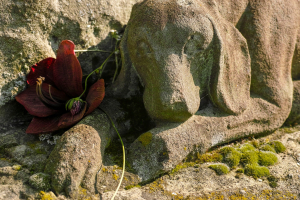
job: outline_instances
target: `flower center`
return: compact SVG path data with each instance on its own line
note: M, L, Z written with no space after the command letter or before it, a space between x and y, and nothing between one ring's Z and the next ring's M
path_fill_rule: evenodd
M56 108L63 107L64 105L64 103L61 103L56 100L52 97L51 90L51 85L49 85L49 93L45 95L42 89L42 85L44 80L45 80L45 77L41 77L37 78L36 85L36 93L40 100L47 106L53 107Z

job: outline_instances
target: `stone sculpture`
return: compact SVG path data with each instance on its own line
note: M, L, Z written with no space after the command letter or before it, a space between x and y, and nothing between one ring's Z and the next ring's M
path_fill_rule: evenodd
M156 127L148 132L143 134L131 145L130 158L132 166L144 181L171 169L193 151L204 151L211 147L240 138L269 133L280 127L286 121L292 123L299 117L299 97L300 82L295 79L300 78L299 39L299 5L298 1L283 2L274 0L270 1L237 1L229 0L225 1L185 0L146 0L135 5L122 40L121 47L123 62L123 67L116 83L111 92L111 96L127 98L141 91L136 85L141 84L142 88L144 105L150 117L156 121ZM295 95L293 100L293 88ZM131 89L136 87L137 91Z
M145 0L135 5L121 42L121 51L123 66L115 83L106 89L106 97L100 106L112 117L121 133L125 133L148 116L128 120L128 112L141 113L145 110L157 125L141 135L131 144L128 157L131 166L143 181L148 180L172 169L190 153L203 152L214 146L245 137L250 137L270 133L278 128L286 121L290 123L296 122L300 109L300 81L296 81L300 77L299 24L299 3L295 0L286 2L275 0L248 1L220 0ZM89 118L102 117L97 124L101 142L106 144L114 129L108 127L109 122L104 113L96 111ZM66 180L56 180L59 169L53 168L52 183L68 183L62 186L54 185L59 193L63 189L70 195L67 188L74 188L76 184ZM91 171L92 166L88 165L80 169L83 173ZM105 145L101 145L102 158ZM122 102L130 105L121 107ZM63 152L57 147L55 152ZM80 123L85 123L85 119Z

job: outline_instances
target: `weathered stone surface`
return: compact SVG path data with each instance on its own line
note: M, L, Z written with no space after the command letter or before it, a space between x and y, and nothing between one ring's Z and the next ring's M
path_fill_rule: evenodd
M66 132L64 134L57 143L54 149L50 155L45 168L45 173L51 175L51 183L52 187L57 194L64 191L73 198L76 199L79 191L79 187L81 186L87 189L91 192L95 192L95 178L96 174L99 170L102 164L102 158L101 154L100 147L101 140L96 130L90 126L81 124L72 128Z
M146 0L135 5L121 42L121 53L124 64L111 93L116 96L132 94L128 88L137 88L131 85L142 85L143 99L145 108L150 116L157 124L156 128L149 131L152 135L152 140L145 145L141 143L145 133L134 142L130 149L130 161L139 175L145 180L170 170L188 154L195 151L204 151L213 146L244 137L269 133L282 126L293 108L296 114L291 114L289 120L297 119L297 114L299 103L297 96L298 88L294 89L295 95L293 100L293 87L298 87L297 82L292 80L291 69L293 64L293 73L298 73L299 51L294 51L299 42L298 38L299 18L299 3L295 1L283 3L275 0L267 2L243 1L228 1L224 2L199 0L186 1L172 0L167 1L153 0ZM139 83L135 83L133 77L138 77Z
M116 166L102 166L101 170L100 171L97 175L96 185L97 191L97 192L102 193L109 191L115 191L120 181L120 180L122 173L122 169L119 167L115 165ZM138 176L138 175L128 172L125 171L124 177L121 185L120 188L125 188L126 186L135 185L139 184L141 180Z
M227 175L217 175L213 170L208 168L208 166L213 163L196 164L192 167L183 168L177 172L163 176L148 184L141 187L135 187L129 190L121 190L116 196L115 200L129 200L131 196L135 199L145 200L154 199L164 199L168 200L175 199L185 199L185 198L194 200L199 199L279 199L299 199L300 195L299 190L299 166L294 156L299 152L300 147L299 142L300 132L288 133L283 129L282 129L269 136L260 138L261 142L271 141L276 139L282 142L287 148L286 152L278 154L279 160L277 164L269 167L271 175L275 176L278 180L277 185L275 188L270 187L268 179L264 177L257 179L241 174L236 173L236 169L232 169ZM102 194L102 199L107 200L111 198L114 193L115 192L112 191ZM285 128L288 132L294 132L286 128ZM294 130L299 130L299 127Z
M23 90L26 87L25 76L29 71L30 66L47 57L55 57L55 52L60 41L67 39L74 41L77 49L86 49L90 47L94 47L105 50L109 50L113 48L112 38L109 37L109 31L112 29L122 30L129 19L132 5L139 0L119 0L109 1L105 0L97 1L89 0L53 1L49 0L25 1L15 1L9 0L2 2L0 10L0 19L1 23L0 30L0 41L1 45L0 50L0 105L1 109L6 109L2 106L13 99L15 95ZM84 69L84 74L96 67L99 67L107 56L106 54L100 54L98 52L81 55L79 59Z

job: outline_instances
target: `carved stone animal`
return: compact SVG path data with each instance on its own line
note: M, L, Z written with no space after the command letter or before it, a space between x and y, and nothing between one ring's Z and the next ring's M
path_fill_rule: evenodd
M142 93L144 105L149 115L156 123L156 127L147 132L149 142L145 145L142 141L144 133L131 145L130 158L133 167L144 180L148 179L171 169L193 151L204 151L213 146L244 137L273 132L287 120L292 124L299 118L300 104L299 94L300 88L300 61L299 2L295 0L288 1L274 0L169 0L145 0L135 5L121 43L123 66L116 82L107 95L119 98L133 98Z

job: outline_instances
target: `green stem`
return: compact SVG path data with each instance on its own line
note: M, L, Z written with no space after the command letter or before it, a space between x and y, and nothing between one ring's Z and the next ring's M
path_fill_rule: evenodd
M118 57L117 59L118 55L116 54L115 55L116 69L114 75L112 83L114 83L118 70ZM115 45L115 53L117 50L117 48L118 40Z
M121 178L117 188L114 194L111 199L112 200L113 200L117 193L120 187L124 176L125 170L125 150L123 142L121 137L116 127L115 126L115 125L110 117L107 113L106 111L101 108L101 109L108 117L111 122L111 123L113 127L117 133L122 145L123 157L123 168Z
M85 92L86 92L87 86L87 81L90 76L96 71L99 69L101 69L103 66L114 53L113 51L102 64L101 66L97 68L89 74L85 80L85 88L83 92L79 97L80 99Z

